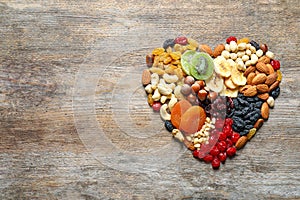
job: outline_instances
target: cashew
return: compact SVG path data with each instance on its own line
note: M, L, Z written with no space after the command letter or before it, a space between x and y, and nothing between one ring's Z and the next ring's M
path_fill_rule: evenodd
M166 73L163 75L163 79L168 83L172 83L177 82L178 78L176 75L170 75Z
M168 98L167 96L161 96L160 101L163 105L164 104Z
M171 115L167 112L168 106L167 104L163 104L160 109L160 115L163 120L171 120Z
M269 58L272 59L276 58L275 57L274 53L270 51L267 51L265 55Z
M163 69L159 68L159 64L158 67L152 67L148 69L154 74L163 75L165 73ZM161 67L163 67L162 65Z
M159 75L157 73L153 73L152 75L151 73L151 85L153 86L157 86L157 85L159 81Z
M176 99L175 95L172 95L172 96L168 104L169 110L171 111L174 106L177 102L177 97Z
M154 93L152 97L153 100L155 101L159 101L161 96L161 95L158 90L157 88L154 92Z
M174 137L175 138L182 142L184 141L184 137L181 131L177 129L174 129L173 128L172 133Z
M153 92L152 86L153 85L149 84L145 87L145 91L149 94Z
M172 92L174 90L176 86L175 83L169 83L171 84L167 84L167 87L171 89L172 89Z
M160 94L164 95L168 95L172 93L172 89L169 88L165 85L161 83L159 84L158 85L158 89L160 93Z

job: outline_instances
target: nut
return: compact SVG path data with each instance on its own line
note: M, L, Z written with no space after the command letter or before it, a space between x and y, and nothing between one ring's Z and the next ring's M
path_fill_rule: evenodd
M264 93L268 92L269 88L268 85L264 84L260 84L256 85L258 93Z
M249 85L252 85L252 81L256 75L255 72L251 72L247 77L247 82L245 82Z
M178 81L178 77L175 75L170 75L166 73L163 75L163 79L168 83L173 83Z
M249 88L244 91L244 96L246 96L251 97L256 95L257 94L257 90L256 86L250 86Z
M268 100L267 98L267 102L269 106L269 107L273 108L275 103L275 101L273 97L271 96L269 96Z
M216 46L213 52L213 57L217 57L217 56L221 55L222 51L226 48L225 47L223 44L220 44Z
M252 83L254 85L260 84L265 82L267 78L266 74L260 73L258 74L253 78Z
M262 62L266 64L269 64L270 62L270 58L266 56L263 56L259 58L258 61L258 62Z
M235 146L237 149L242 149L240 148L244 147L248 140L247 136L241 136L236 143Z
M166 97L168 96L161 96L160 101L163 105L164 104L168 98Z
M152 87L156 87L159 81L159 75L157 73L153 73L152 75L151 73L151 81L152 89L155 89Z
M183 94L182 95L181 90L182 86L181 85L177 85L174 90L174 94L177 99L180 100L184 99L185 98Z
M213 55L213 51L212 50L208 45L204 44L203 44L199 46L200 51L207 53L211 56Z
M269 73L267 74L271 74L275 72L274 69L271 64L266 64L266 65L268 68Z
M249 66L244 72L244 76L247 77L250 73L255 71L256 68L253 66Z
M265 102L262 104L261 111L261 115L263 119L267 120L269 116L269 104L268 106L267 102Z
M265 63L261 62L258 62L256 65L256 69L260 72L267 74L269 74L269 70Z
M242 87L242 89L241 87L239 91L242 93L243 93L252 86L250 85L246 85Z
M153 92L152 86L153 85L149 84L145 87L145 91L149 94Z
M143 69L142 78L142 83L144 86L149 84L151 81L151 74L149 70L145 69L144 71Z
M172 132L172 134L174 137L175 138L182 142L185 140L183 135L181 131L177 129L173 129Z
M269 88L269 92L270 92L279 86L280 81L275 81Z
M257 130L263 125L264 121L264 120L260 118L261 119L258 119L254 125L254 128L258 129Z
M172 96L168 104L168 107L170 111L171 111L174 106L177 102L178 101L174 94L172 94Z
M272 59L276 58L275 57L274 53L270 51L267 51L265 55L269 58Z
M166 72L162 69L157 67L152 67L150 68L149 69L151 73L155 73L161 76L162 75Z
M266 81L265 79L265 84L269 85L269 86L273 84L277 79L278 74L275 72L267 76Z
M153 94L152 99L155 101L159 101L161 96L161 95L158 90L159 89L155 89L154 93Z
M163 120L171 120L171 115L167 112L168 106L167 104L163 104L160 109L160 115Z
M258 94L257 97L265 101L269 98L269 94L267 91L266 93Z
M160 83L159 82L158 87L159 93L163 95L167 95L166 96L172 93L172 89L167 86L167 85Z

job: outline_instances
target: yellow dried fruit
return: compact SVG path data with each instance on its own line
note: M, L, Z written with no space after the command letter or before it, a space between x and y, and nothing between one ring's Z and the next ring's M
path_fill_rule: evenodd
M174 52L171 52L170 55L171 56L173 60L179 60L181 56L181 52L176 52L178 51Z
M192 50L194 51L198 48L194 46L190 44L185 47L189 50Z
M282 79L282 72L279 70L276 71L278 76L277 77L277 81L281 81Z
M249 38L245 38L247 37L240 39L237 41L237 44L243 43L247 43L246 44L250 42Z
M191 38L188 38L188 43L192 46L197 48L199 45L199 43L195 40Z
M160 55L165 52L165 49L163 48L155 48L152 52L153 55Z
M253 129L250 129L249 133L247 135L247 139L249 140L256 134L256 130L258 129L255 128L251 128Z

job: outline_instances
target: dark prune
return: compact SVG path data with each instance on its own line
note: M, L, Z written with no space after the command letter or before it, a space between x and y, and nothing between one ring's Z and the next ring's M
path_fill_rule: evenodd
M275 99L279 96L280 92L280 87L275 88L273 91L271 91L270 95Z
M163 48L166 49L169 47L172 47L173 48L175 44L174 39L169 39L165 40L163 44Z
M172 132L173 131L174 127L171 122L172 121L166 120L165 123L165 128L170 132Z
M263 103L262 101L259 101L255 103L255 107L257 108L261 108L261 107Z
M256 50L259 50L260 49L260 45L256 42L253 40L252 41L251 39L250 44L255 47Z

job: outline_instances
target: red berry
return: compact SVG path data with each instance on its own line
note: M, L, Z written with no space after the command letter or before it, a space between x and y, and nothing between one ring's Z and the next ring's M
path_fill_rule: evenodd
M225 124L231 126L232 126L233 122L234 121L230 118L226 118L225 120Z
M216 147L218 146L214 146L210 151L210 154L213 156L217 156L220 152L218 148Z
M223 132L228 136L226 137L231 137L233 133L233 131L231 125L226 125L225 127L224 125Z
M161 105L161 103L157 101L155 102L154 102L152 106L153 110L157 112L160 111Z
M177 44L186 45L188 41L186 37L182 36L178 37L173 41Z
M198 158L200 151L198 150L194 150L193 152L193 156L196 158Z
M229 147L226 152L226 154L230 157L234 156L236 152L236 148L234 147Z
M280 62L277 60L271 60L271 63L270 63L275 71L280 69Z
M232 41L233 41L237 42L237 38L233 36L228 37L226 40L227 45L228 44Z
M203 157L203 161L207 162L205 163L209 163L213 160L213 156L209 154L207 154L207 155Z
M222 162L224 163L227 157L226 153L224 152L223 154L222 152L218 155L218 159Z
M233 141L232 143L231 139L227 138L226 140L227 148L231 147L232 145L233 147Z
M231 137L231 140L234 145L238 140L240 137L240 135L238 133L234 132L233 133Z
M212 160L211 164L213 168L214 169L218 169L220 166L220 160L216 157Z
M226 133L222 132L219 132L219 141L224 141L228 138L227 137Z
M219 141L221 142L217 143L217 148L218 148L220 152L225 152L227 148L227 143L224 141Z

